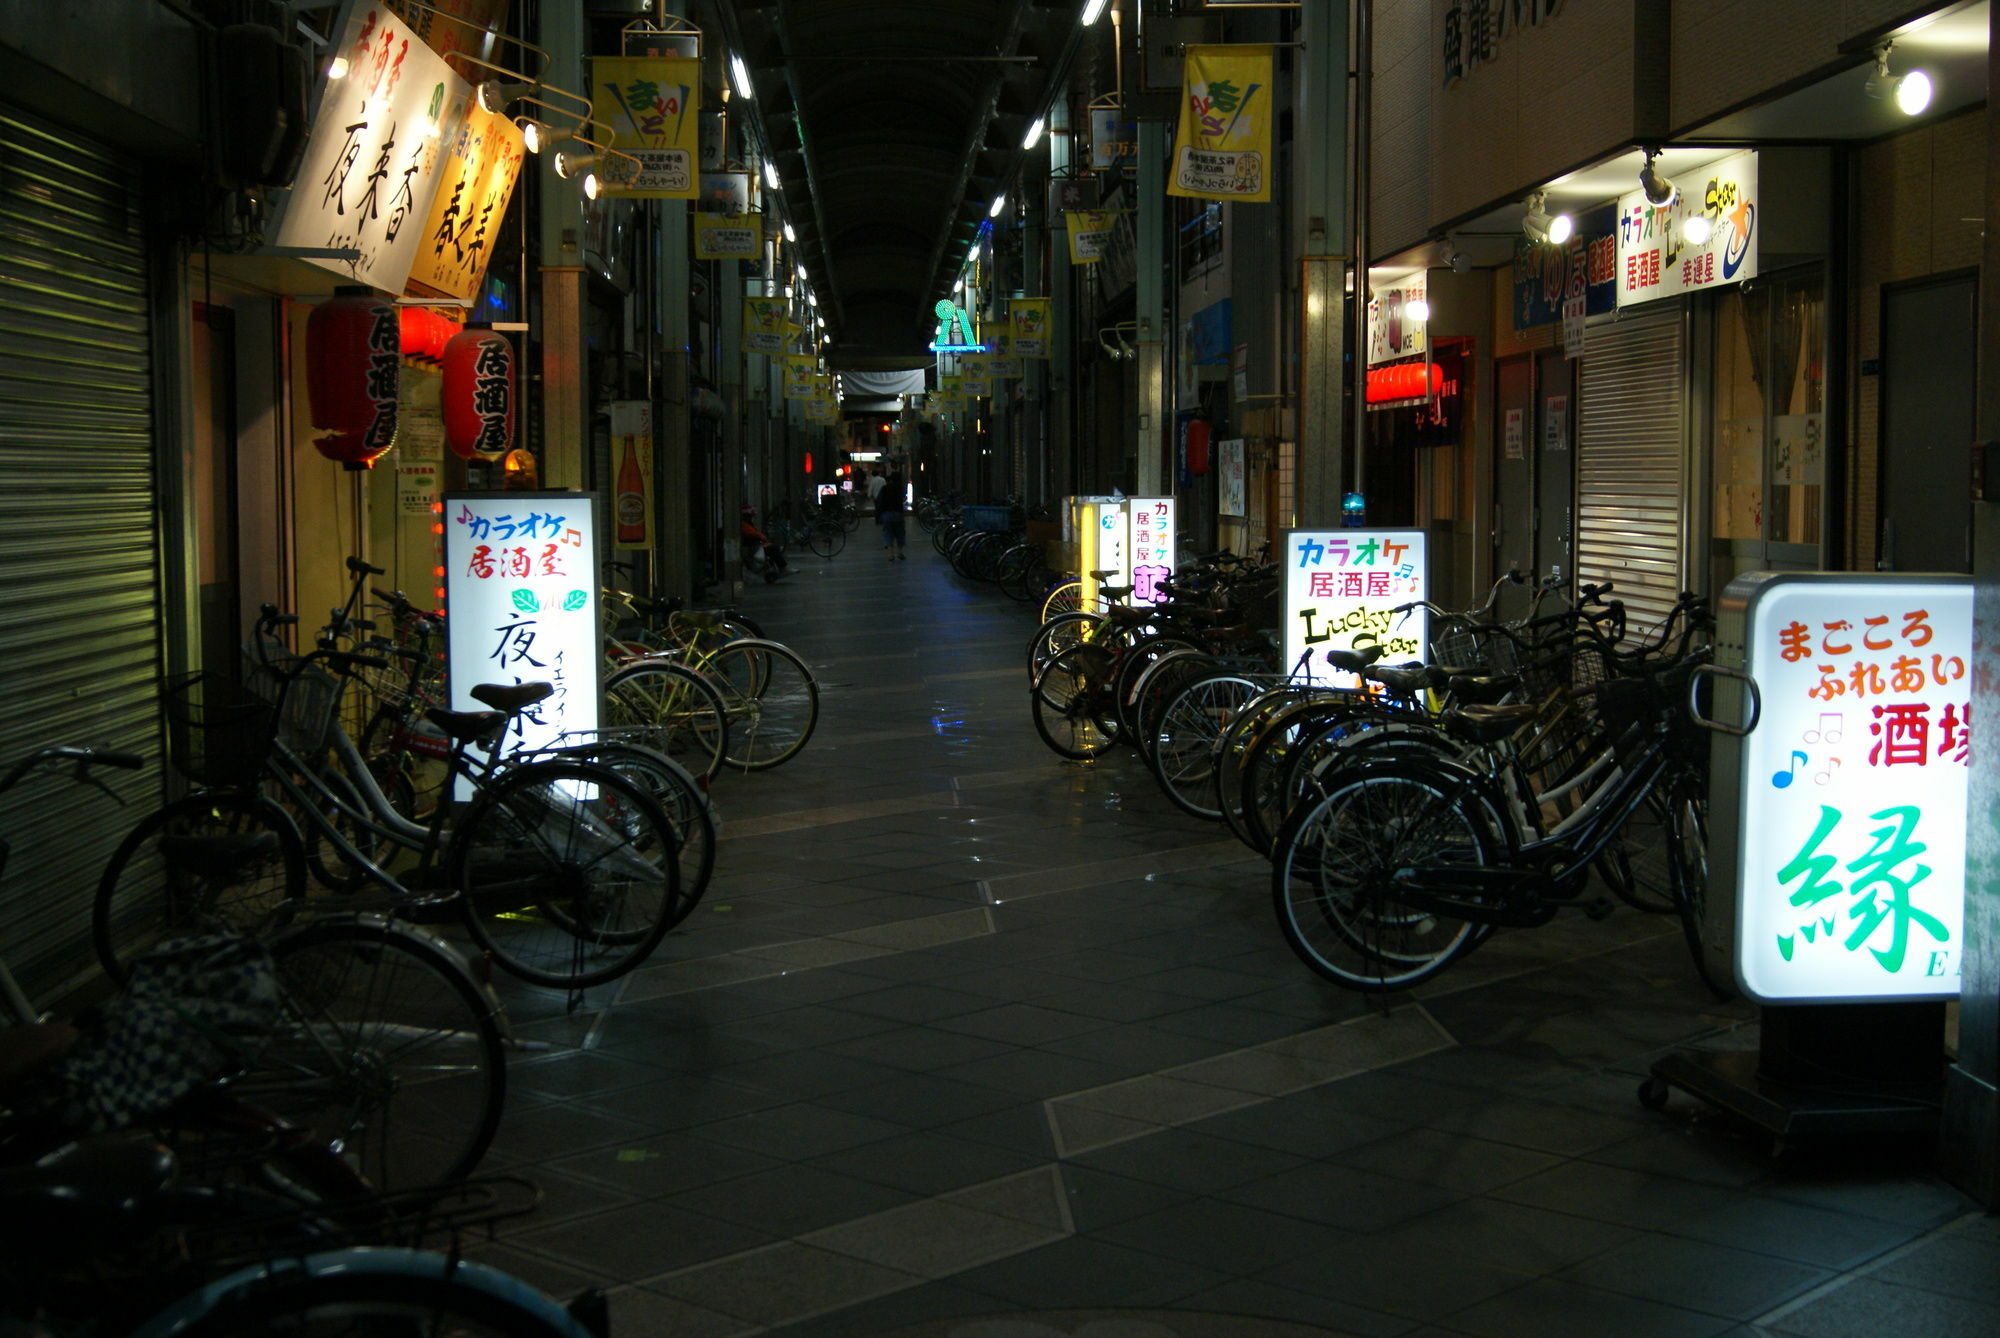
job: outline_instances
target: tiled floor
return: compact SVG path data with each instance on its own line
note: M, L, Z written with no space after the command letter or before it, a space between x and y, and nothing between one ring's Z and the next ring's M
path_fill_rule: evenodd
M965 586L922 544L905 564L885 563L869 526L831 563L802 555L785 583L748 589L742 607L811 662L822 689L820 725L807 752L782 768L718 783L725 838L708 898L647 968L565 1014L556 998L513 995L518 1034L547 1048L521 1054L492 1169L529 1171L546 1188L545 1204L483 1255L558 1294L612 1286L619 1338L918 1334L944 1338L1206 1338L1210 1335L1927 1335L2000 1333L2000 1227L1908 1154L1772 1155L1684 1101L1653 1114L1633 1094L1652 1057L1681 1043L1749 1044L1749 1009L1714 1004L1695 981L1674 925L1628 912L1499 938L1418 995L1375 1004L1316 981L1284 947L1269 907L1268 869L1226 835L1171 808L1133 758L1064 765L1038 742L1028 718L1024 658L1031 620L996 594Z

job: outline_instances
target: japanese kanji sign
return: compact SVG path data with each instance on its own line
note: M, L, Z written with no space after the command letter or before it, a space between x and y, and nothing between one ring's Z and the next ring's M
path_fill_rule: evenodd
M1697 169L1676 171L1677 195L1667 206L1653 206L1642 191L1620 197L1615 225L1617 301L1621 308L1752 278L1757 272L1758 175L1756 154L1746 150ZM1708 228L1707 238L1697 244L1687 236L1688 222L1700 216Z
M447 605L447 668L452 710L489 710L469 694L475 685L549 682L556 692L517 717L522 729L518 742L530 747L546 745L565 732L593 732L599 725L602 643L597 594L600 564L595 495L581 492L519 492L448 494L443 499L445 585Z
M755 296L743 298L741 351L778 355L783 354L788 339L787 298Z
M401 293L427 235L425 227L442 172L445 146L456 142L471 88L382 4L355 4L334 49L347 65L344 77L327 82L302 162L272 243L284 247L359 250L358 260L308 259L313 263L388 293Z
M1116 219L1114 211L1100 210L1064 210L1071 264L1092 264L1101 260L1110 243Z
M1077 539L1083 607L1093 608L1103 601L1101 586L1132 587L1124 602L1132 604L1160 604L1168 598L1163 582L1175 572L1177 501L1171 497L1124 498L1072 497L1068 499L1069 530Z
M1048 330L1051 298L1016 298L1009 301L1008 321L1011 338L1011 350L1017 357L1048 358Z
M405 287L412 295L473 299L483 281L492 247L508 207L526 152L522 131L507 117L488 112L472 103L447 147L438 176L438 183Z
M1741 748L1736 963L1744 993L1767 1004L1955 997L1959 990L1972 689L1972 585L1964 576L1761 576L1747 613L1745 668L1758 684L1763 714Z
M593 119L611 129L610 147L638 158L641 166L637 181L626 181L600 171L603 193L622 197L695 199L700 194L698 178L700 62L692 57L592 57Z
M1272 127L1276 113L1273 84L1272 48L1266 45L1187 46L1185 53L1180 112L1167 188L1168 195L1265 203L1271 199Z
M763 246L763 219L761 214L724 214L704 212L693 215L696 260L735 258L754 259L761 257Z
M1354 686L1355 676L1329 668L1324 656L1327 650L1362 650L1380 644L1383 664L1394 665L1428 659L1427 614L1420 608L1399 615L1397 606L1428 597L1424 530L1342 529L1322 531L1288 530L1278 557L1284 583L1283 670L1321 685Z

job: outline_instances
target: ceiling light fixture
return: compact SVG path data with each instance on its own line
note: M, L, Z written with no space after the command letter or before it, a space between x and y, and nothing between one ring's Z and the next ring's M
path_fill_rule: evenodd
M780 178L772 160L767 158L763 161L762 168L763 179L768 189L775 191L781 189Z
M1533 241L1561 245L1569 239L1573 232L1574 222L1567 213L1552 216L1547 212L1545 192L1539 190L1530 194L1524 202L1527 209L1522 221L1523 232Z
M1659 172L1655 163L1661 151L1655 148L1644 150L1644 162L1639 174L1639 181L1647 201L1656 208L1669 208L1678 197L1678 190L1675 184Z
M1089 26L1095 23L1107 7L1108 0L1086 0L1082 11L1081 22L1083 26Z
M793 226L789 221L785 221L782 226L782 232L785 239L788 243L796 243L797 238L795 230Z
M1887 58L1894 42L1885 42L1875 50L1876 64L1863 88L1866 94L1877 99L1892 98L1899 110L1909 116L1917 116L1927 109L1933 98L1934 86L1930 76L1923 70L1913 69L1900 76L1890 74Z
M731 53L730 58L730 68L731 80L737 95L746 100L754 100L754 87L747 66L739 54Z
M1025 136L1022 145L1023 150L1032 150L1040 141L1046 129L1046 117L1037 117L1030 127Z
M1004 210L1007 202L1007 197L1003 194L994 199L988 210L988 217L996 220Z

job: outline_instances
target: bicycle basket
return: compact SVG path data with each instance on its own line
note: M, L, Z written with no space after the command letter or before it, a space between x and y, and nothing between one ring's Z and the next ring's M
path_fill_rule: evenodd
M274 704L221 675L197 672L170 683L162 697L168 725L168 754L170 764L191 782L203 786L231 786L249 784L258 776L270 748L277 711Z
M267 644L260 652L251 656L246 665L246 679L253 694L277 707L277 736L293 752L310 758L326 746L340 698L341 680L318 664L294 655L281 646Z

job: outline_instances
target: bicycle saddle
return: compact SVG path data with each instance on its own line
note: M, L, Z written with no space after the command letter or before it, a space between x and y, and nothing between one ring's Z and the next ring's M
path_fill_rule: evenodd
M479 684L470 689L469 695L483 704L509 715L517 714L526 708L550 697L556 689L549 682L527 682L515 685Z
M1456 736L1477 743L1495 743L1513 734L1538 713L1539 708L1531 704L1512 704L1508 705L1469 705L1447 713L1441 719L1446 729Z
M1432 684L1433 674L1429 666L1415 664L1394 667L1374 666L1368 669L1366 677L1383 685L1392 696L1398 698L1412 698L1419 691Z
M1379 645L1373 645L1361 650L1349 650L1331 649L1325 652L1325 658L1328 664L1336 669L1358 674L1379 660L1383 652Z

